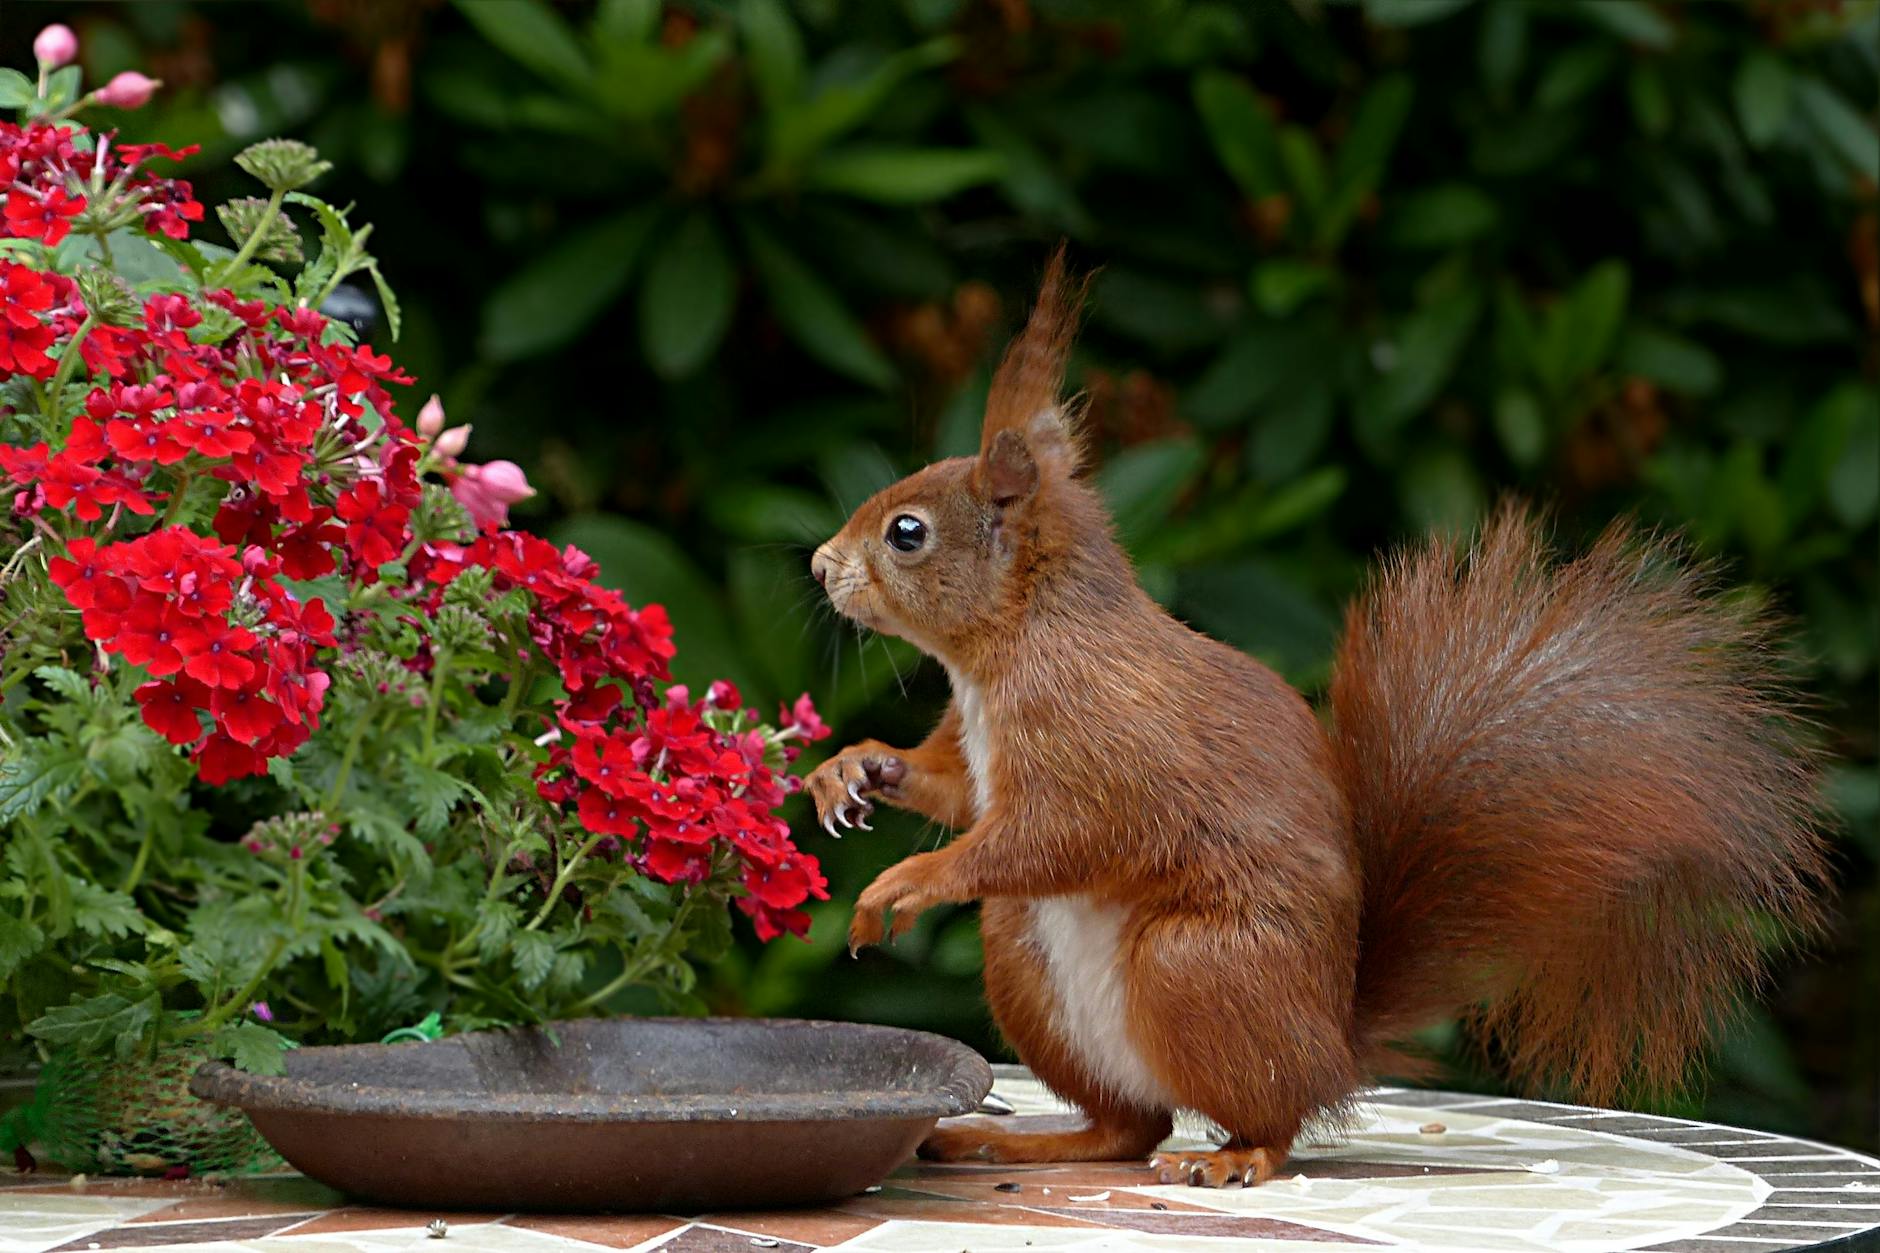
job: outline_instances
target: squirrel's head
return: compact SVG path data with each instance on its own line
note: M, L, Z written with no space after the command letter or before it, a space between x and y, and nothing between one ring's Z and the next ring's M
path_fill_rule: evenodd
M940 461L882 490L857 509L839 534L818 548L811 569L837 611L864 626L903 638L950 664L967 664L1010 628L1057 557L1067 554L1113 549L1108 518L1095 494L1076 478L1081 454L1074 407L1062 398L1064 370L1086 284L1067 278L1062 248L1051 260L1032 316L1003 359L990 388L979 454Z

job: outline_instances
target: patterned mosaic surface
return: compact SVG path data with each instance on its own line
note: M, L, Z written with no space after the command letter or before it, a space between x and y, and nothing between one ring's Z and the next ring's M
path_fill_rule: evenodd
M233 1182L75 1181L48 1175L0 1175L0 1253L160 1247L209 1253L389 1253L396 1250L573 1253L610 1249L665 1253L805 1253L822 1248L949 1253L1056 1253L1064 1250L1217 1253L1233 1250L1590 1253L1644 1248L1664 1253L1774 1253L1790 1249L1880 1250L1880 1160L1809 1142L1673 1119L1435 1092L1379 1089L1352 1130L1336 1141L1306 1138L1282 1177L1258 1189L1209 1190L1154 1185L1135 1163L1032 1167L908 1165L879 1190L830 1208L804 1211L680 1216L540 1216L398 1211L355 1206L313 1181L290 1175ZM994 1090L1017 1111L1002 1123L1047 1126L1065 1117L1062 1107L1022 1071L1004 1070ZM1172 1146L1199 1144L1200 1138L1178 1133Z

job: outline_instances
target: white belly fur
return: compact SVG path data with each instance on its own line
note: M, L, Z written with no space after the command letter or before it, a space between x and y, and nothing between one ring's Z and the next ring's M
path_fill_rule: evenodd
M1040 898L1031 903L1031 938L1047 970L1056 1026L1065 1046L1080 1061L1088 1076L1104 1091L1131 1104L1153 1109L1173 1109L1177 1103L1144 1061L1128 1032L1120 950L1127 909L1082 895ZM960 742L980 814L987 810L991 794L991 744L982 698L977 688L956 674L949 676L960 715Z

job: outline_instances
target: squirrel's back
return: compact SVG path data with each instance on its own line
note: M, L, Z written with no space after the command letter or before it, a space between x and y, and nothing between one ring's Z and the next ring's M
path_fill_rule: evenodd
M1349 803L1364 885L1356 1013L1361 1049L1372 1066L1392 1065L1391 1044L1434 1019L1469 1012L1491 1057L1520 1080L1558 1082L1585 1099L1606 1100L1623 1089L1670 1089L1737 993L1758 978L1771 929L1807 929L1825 866L1812 820L1813 779L1795 707L1779 676L1765 620L1744 600L1725 597L1666 544L1615 526L1581 557L1556 565L1534 520L1516 508L1503 508L1464 554L1436 540L1389 562L1348 614L1331 693L1334 759Z

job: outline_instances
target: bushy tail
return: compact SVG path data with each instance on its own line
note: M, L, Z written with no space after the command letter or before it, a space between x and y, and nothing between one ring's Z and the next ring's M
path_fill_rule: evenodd
M1502 509L1464 553L1436 541L1391 560L1348 615L1332 688L1335 752L1351 807L1365 884L1357 999L1360 1040L1374 1069L1402 1060L1390 1044L1451 1013L1471 1016L1494 1060L1523 1082L1562 1084L1585 1100L1675 1089L1721 1013L1756 979L1771 933L1814 926L1824 853L1812 821L1813 775L1794 704L1776 674L1766 622L1754 610L1719 595L1704 570L1682 563L1668 545L1616 526L1581 558L1556 564L1535 521L1513 507Z

